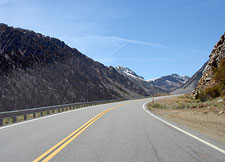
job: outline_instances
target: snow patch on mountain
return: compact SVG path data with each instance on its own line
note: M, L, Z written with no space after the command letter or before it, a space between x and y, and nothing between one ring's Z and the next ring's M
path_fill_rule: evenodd
M133 71L130 69L126 67L120 66L118 66L114 68L116 69L116 70L121 73L125 73L127 75L132 77L136 79L144 80L144 78L138 75Z
M154 81L160 78L156 78L154 79L150 79L146 80L147 82Z
M166 91L169 92L181 87L182 86L191 78L187 76L180 76L177 74L173 74L165 76L163 76L159 78L144 80L144 78L138 75L133 71L126 67L120 66L118 66L114 68L120 73L127 77L132 79L136 82L140 82L140 81L144 82L141 84L145 84L145 86L150 87L157 87Z

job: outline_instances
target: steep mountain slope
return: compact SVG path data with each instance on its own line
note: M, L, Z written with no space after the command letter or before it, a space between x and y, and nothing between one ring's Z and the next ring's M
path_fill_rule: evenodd
M170 92L175 90L175 89L179 88L187 82L190 78L191 77L185 76L180 76L177 74L173 74L171 75L163 76L163 77L155 79L148 80L148 83L156 87L160 87L162 89Z
M219 74L219 78L215 79L215 74L218 69L221 65L222 60L225 59L225 34L223 34L220 39L216 44L214 47L214 48L209 56L209 60L204 64L200 70L195 73L189 81L180 88L172 92L172 94L184 93L188 93L194 90L195 88L195 93L198 94L205 91L206 90L213 87L217 84L220 79L220 77L224 76L223 74Z
M181 88L179 88L174 91L170 93L173 94L180 94L189 93L195 89L198 84L199 81L202 76L204 70L207 64L207 62L191 77Z
M225 33L224 33L214 47L214 48L209 56L209 59L203 72L203 74L200 80L196 89L196 91L206 91L207 89L214 88L207 92L209 93L221 93L218 91L224 91L225 94L224 86L225 88L225 81L224 83L225 73L224 65L225 59Z
M119 73L112 67L107 67L99 63L94 61L82 54L77 50L68 46L63 42L57 39L46 36L32 31L10 27L4 24L0 24L0 111L20 109L36 107L85 101L99 100L119 98L130 98L136 96L145 96L149 94L146 91Z
M209 56L209 61L208 61L205 69L201 78L199 82L199 84L197 88L201 89L205 89L210 87L215 84L216 80L213 79L213 76L215 71L218 67L219 66L221 61L225 56L225 34L223 35L222 35L220 39L216 44L213 49L211 54Z

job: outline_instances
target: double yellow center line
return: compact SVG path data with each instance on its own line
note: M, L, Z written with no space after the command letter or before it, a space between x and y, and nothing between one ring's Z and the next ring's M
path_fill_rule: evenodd
M35 162L48 162L50 160L58 153L70 143L86 129L91 125L97 120L100 118L106 113L111 110L121 106L125 104L120 104L122 105L115 106L104 111L95 116L79 128L77 129L62 140L54 146L48 150L44 153L34 160L32 161Z

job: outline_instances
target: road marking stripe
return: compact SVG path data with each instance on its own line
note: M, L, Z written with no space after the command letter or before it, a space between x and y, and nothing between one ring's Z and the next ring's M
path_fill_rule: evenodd
M202 139L182 129L176 126L175 126L172 124L156 116L150 112L151 111L146 110L146 104L150 102L149 100L148 102L144 103L143 106L144 111L146 112L153 117L172 127L178 130L191 137L209 146L222 153L225 154L225 150L222 149Z
M65 138L54 146L47 151L43 154L33 161L34 162L36 162L42 159L43 158L59 146L68 139L76 133L81 129L83 128L85 124L83 125L79 128L70 134ZM101 113L97 115L88 121L87 123L91 121L101 114Z
M121 104L117 106L115 106L104 111L100 113L92 118L87 122L79 128L77 129L61 141L51 148L34 160L33 162L39 162L37 161L47 162L51 159L64 148L70 143L85 130L97 120L103 116L106 113L111 110L121 106L125 104Z
M57 149L51 154L45 158L42 162L48 162L50 160L58 153L64 148L78 136L92 124L102 116L106 113L104 113L102 114L97 118L90 123L80 131L74 136L62 145L62 146Z

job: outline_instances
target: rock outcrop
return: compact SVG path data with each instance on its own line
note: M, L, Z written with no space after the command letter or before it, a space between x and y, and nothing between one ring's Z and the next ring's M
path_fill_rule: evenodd
M210 88L215 85L217 81L213 78L214 74L214 73L219 66L222 59L225 58L225 34L223 34L220 39L216 44L214 47L214 48L209 56L209 59L207 64L205 68L204 69L203 74L199 82L196 90L204 90L208 88Z

